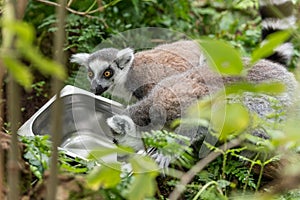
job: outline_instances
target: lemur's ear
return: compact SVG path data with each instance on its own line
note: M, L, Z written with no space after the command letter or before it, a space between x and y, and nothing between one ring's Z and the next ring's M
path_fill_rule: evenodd
M117 53L117 57L115 61L118 67L118 68L122 69L127 66L131 64L133 60L134 56L134 54L133 50L129 48L126 48L121 50Z
M79 54L75 54L71 56L70 62L76 63L80 65L87 66L87 61L90 55L91 54L85 53L77 53Z

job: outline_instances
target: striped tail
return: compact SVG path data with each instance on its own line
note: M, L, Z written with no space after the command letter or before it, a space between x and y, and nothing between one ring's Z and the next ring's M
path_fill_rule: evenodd
M259 11L262 18L262 39L265 39L268 35L277 31L290 29L295 27L296 22L296 18L294 14L294 6L292 0L260 0L260 7ZM287 41L275 49L273 54L266 59L268 59L286 66L290 63L293 53L294 48L292 43L291 43L289 38Z

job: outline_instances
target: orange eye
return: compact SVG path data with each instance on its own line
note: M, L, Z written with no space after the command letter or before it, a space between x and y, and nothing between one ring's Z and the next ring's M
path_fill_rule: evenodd
M105 70L103 74L103 77L107 79L111 78L113 75L114 70L113 72L113 70L109 68L110 69Z
M109 71L105 71L104 74L105 77L109 77L111 74L111 72Z
M93 72L91 70L90 72L89 70L88 75L90 78L94 76Z

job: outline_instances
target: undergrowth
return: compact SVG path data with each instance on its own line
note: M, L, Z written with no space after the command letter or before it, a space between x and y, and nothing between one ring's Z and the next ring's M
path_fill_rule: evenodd
M101 196L105 199L137 199L136 195L141 195L138 199L143 199L147 197L151 199L167 199L168 195L177 184L182 174L191 169L192 165L186 165L186 162L195 164L196 159L191 159L189 146L178 147L178 141L187 139L170 132L164 131L156 131L157 135L149 134L145 135L147 143L170 155L178 154L179 162L175 161L172 165L174 168L165 169L161 178L157 177L157 169L152 161L148 160L147 156L142 157L131 153L126 149L99 149L92 153L94 157L96 155L101 156L116 152L128 155L127 162L131 164L131 168L119 168L113 163L103 163L99 166L99 161L81 159L70 156L62 150L59 154L59 165L60 173L76 174L85 177L85 187L86 193L79 196L82 198L101 193ZM239 147L223 151L216 147L212 147L207 144L213 152L223 152L215 160L211 162L201 171L197 173L190 183L186 185L185 190L182 195L182 199L234 199L238 197L255 199L255 193L260 190L269 180L264 176L264 168L261 171L253 170L253 165L258 165L263 166L277 162L279 158L278 156L272 157L264 161L260 160L257 155L252 158L248 158L243 155L247 147ZM32 185L43 181L45 171L49 170L49 161L51 153L51 144L48 136L35 136L33 137L22 137L21 140L26 146L25 152L23 156L25 160L29 163L31 171L37 177L32 180ZM291 199L300 197L298 191L290 191L275 198L280 199ZM152 177L154 181L147 183L147 177L149 173L154 173ZM148 193L150 186L156 188L154 193ZM176 151L177 148L189 151L182 154L180 150ZM134 166L137 164L134 160L138 158L140 167ZM165 179L167 181L159 181L155 183L155 178L159 180ZM118 170L118 179L114 174ZM141 171L144 175L137 175ZM150 163L155 168L149 167ZM106 167L101 169L101 165ZM142 181L137 184L137 180ZM166 189L169 193L164 193Z
M166 28L185 33L189 36L196 39L201 36L228 41L236 49L243 55L249 55L260 41L260 19L258 15L257 1L248 0L244 1L235 0L230 3L223 1L171 1L165 0L160 2L153 0L139 2L135 0L122 1L102 1L106 6L105 10L94 14L88 17L68 13L66 28L67 38L64 48L68 55L77 52L91 52L104 40L114 34L130 29L152 26ZM276 112L266 120L261 120L255 115L251 116L254 121L252 128L261 128L270 134L271 140L262 140L251 136L246 128L238 123L240 119L245 119L248 128L249 123L248 118L250 114L245 112L245 108L236 105L227 107L229 115L237 111L238 116L225 122L225 129L221 143L225 144L234 138L239 138L242 142L240 147L224 150L206 143L207 148L211 150L209 155L216 153L220 154L217 158L210 162L205 163L204 169L197 172L192 181L185 185L182 194L182 199L267 199L261 194L272 189L265 186L270 182L265 175L268 165L276 164L282 158L294 158L292 153L299 145L298 118L288 118L286 123L269 123L269 118L276 122L282 122L282 115L289 113ZM167 199L169 194L178 186L180 178L199 162L198 155L190 146L189 140L172 132L164 131L155 131L144 134L145 144L156 149L161 154L171 156L175 158L168 169L161 170L149 155L135 154L132 149L124 147L116 147L112 149L98 149L91 153L97 158L117 153L126 157L122 162L103 163L101 159L90 160L75 158L62 150L59 155L59 165L60 173L68 173L75 177L80 174L84 179L86 192L72 195L74 199L89 197L93 193L100 194L105 199ZM28 5L25 17L26 24L18 24L20 36L30 36L22 42L30 47L36 44L47 52L47 57L52 57L52 52L48 52L52 44L46 39L56 32L54 14L54 8L40 2L31 0ZM32 185L45 180L45 172L49 169L49 161L51 154L50 142L47 136L21 137L26 146L23 157L29 164L33 174ZM67 84L78 85L85 89L89 88L84 70L78 72L78 68L70 64ZM48 97L42 90L48 82L33 82L20 74L16 73L21 81L26 81L26 86L35 90L37 97L43 96ZM300 199L300 191L287 188L287 192L270 193L272 199ZM23 48L24 55L30 51L33 55L29 58L34 58L39 54L38 65L44 62L46 72L52 74L55 68L48 64L47 60L33 49ZM78 11L82 11L96 7L96 1L75 1L72 8ZM287 180L293 180L293 176L298 177L300 173L298 169L299 162L296 158L295 165L287 165L289 173L283 173ZM244 86L239 85L232 93L242 90L262 91L264 87L256 88L249 85ZM279 85L268 85L270 90L277 92ZM230 131L232 127L240 129L238 134L234 135ZM271 100L274 105L274 110L278 111L282 108ZM20 66L26 75L27 67ZM297 65L296 59L292 61L292 66ZM31 25L38 31L33 33L33 28L27 24ZM295 50L295 55L299 57L299 51ZM77 79L86 81L76 83ZM298 44L297 37L294 42ZM199 102L198 106L204 106Z

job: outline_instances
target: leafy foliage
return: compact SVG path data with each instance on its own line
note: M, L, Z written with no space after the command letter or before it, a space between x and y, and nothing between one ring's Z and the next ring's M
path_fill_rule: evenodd
M146 197L150 197L154 196L156 186L155 179L158 174L158 166L153 160L146 156L139 155L134 153L130 148L119 147L114 149L108 148L101 148L91 152L90 157L95 158L99 161L101 165L97 167L88 175L87 180L89 187L90 187L96 190L100 188L111 188L118 187L118 185L122 184L122 174L126 174L127 170L126 169L122 169L120 163L116 162L106 162L104 163L101 159L101 157L117 153L121 155L125 155L127 157L126 162L130 164L132 176L131 182L127 187L120 195L129 200L139 199L143 199Z
M42 179L44 172L49 169L49 165L51 153L51 145L48 134L44 136L23 136L19 139L24 143L26 147L24 157L28 162L30 164L30 168L33 173L38 179ZM79 158L72 158L62 151L61 151L59 155L60 170L66 172L75 173L85 173L91 170L95 166L95 162L89 161L84 160Z
M41 136L37 136L35 137L23 137L22 136L21 141L26 144L25 154L22 156L27 159L30 164L30 167L33 173L38 179L42 179L42 176L46 169L47 170L49 165L50 149L51 146L49 142L49 136L39 137Z
M28 61L33 64L33 66L45 74L50 74L59 78L64 79L66 75L62 67L53 61L43 56L36 48L33 44L34 40L34 28L27 23L17 21L11 16L14 12L8 3L6 6L7 11L3 14L4 16L1 21L2 25L3 38L3 43L1 47L1 57L3 61L7 68L18 82L25 87L29 88L32 83L33 79L32 75L26 65L21 62L21 59L24 58ZM15 46L15 49L11 48Z
M240 55L249 55L259 42L260 36L259 18L257 14L257 0L234 0L230 2L219 0L215 1L153 0L119 0L109 1L103 0L103 9L88 16L72 13L68 14L66 27L67 37L65 49L68 53L81 52L91 52L100 42L114 34L130 29L150 26L167 28L182 32L196 39L206 35L209 39L199 40L211 61L220 73L237 75L243 73ZM242 198L248 198L245 193L253 194L253 190L259 190L263 182L263 172L265 165L278 161L278 156L267 156L268 153L276 153L277 149L284 150L297 147L299 143L298 118L288 119L286 123L281 125L283 112L275 98L269 98L275 112L265 120L260 119L257 115L247 111L242 105L240 99L224 101L224 95L231 97L247 92L253 95L260 93L273 93L277 94L283 91L283 85L278 83L253 85L241 83L224 88L224 92L208 100L199 101L194 111L201 109L201 113L195 112L186 121L193 124L195 120L201 121L201 125L207 125L211 123L213 128L225 142L233 137L239 137L243 140L247 139L251 143L242 148L231 149L222 153L221 157L210 163L204 170L197 174L192 183L188 185L184 195L184 199L229 199L236 190L243 192ZM60 153L60 170L75 174L86 174L87 186L94 190L100 190L107 199L134 199L155 198L155 193L159 193L155 180L159 172L155 162L148 157L133 153L131 149L124 148L100 149L92 153L96 158L117 153L126 156L125 162L130 164L131 170L124 169L123 164L117 162L105 163L95 167L94 162L69 157L64 153ZM11 55L5 53L1 55L9 69L15 77L22 84L35 89L39 95L43 95L42 88L46 82L32 84L33 78L30 69L20 61L24 59L46 74L53 74L64 79L64 74L55 63L44 56L35 48L35 44L43 48L44 39L50 36L56 31L55 25L54 7L36 1L30 0L28 5L25 19L28 23L11 22L3 23L3 37L7 31L17 36L16 42L18 50ZM183 172L176 169L190 169L194 160L190 157L193 153L189 146L189 141L185 138L168 131L155 131L144 134L146 146L157 148L162 154L175 156L177 160L174 171L179 175L167 183L173 187L178 183L177 179ZM26 145L26 152L24 156L29 163L31 169L36 177L42 180L43 174L48 168L48 161L51 154L48 138L39 136L31 138L21 138ZM269 38L267 43L253 52L252 57L253 62L268 55L271 50L289 36L289 32L282 32ZM73 1L71 8L79 12L84 12L97 8L97 1L89 0L87 1ZM271 140L265 141L247 134L250 126L254 128L263 127L266 132L272 136ZM69 66L70 76L67 82L73 84L78 77L85 78L85 72L77 72L77 67ZM299 198L299 192L295 191L283 195L279 199ZM248 157L243 154L247 149L260 156ZM256 164L262 168L259 174L253 174L253 168ZM213 151L221 151L216 147L207 145ZM2 46L9 46L4 42L12 40L8 37L3 42ZM88 89L88 84L81 84L82 88ZM219 108L218 113L210 108L214 107ZM162 199L168 196L156 194ZM207 120L213 114L213 120ZM268 119L272 119L274 123L270 123ZM222 56L226 53L227 57ZM294 52L299 55L298 51Z
M193 163L194 159L193 158L193 151L190 146L190 139L184 136L171 132L169 132L165 130L159 131L161 130L157 130L155 131L147 132L143 133L143 139L146 147L149 147L156 148L157 151L163 155L173 157L177 159L173 162L176 164L186 167L191 167Z

